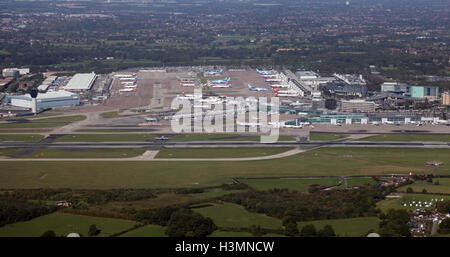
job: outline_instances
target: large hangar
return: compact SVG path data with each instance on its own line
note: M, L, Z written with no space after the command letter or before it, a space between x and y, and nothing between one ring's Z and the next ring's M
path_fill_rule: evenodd
M76 73L64 88L66 90L76 92L87 91L91 89L97 77L98 76L94 73L78 73L77 75Z
M51 92L38 94L36 99L37 105L37 109L60 107L76 106L80 104L80 98L78 94L66 91L55 91ZM8 100L12 106L24 108L32 108L32 99L30 95L26 94L27 95L8 96Z

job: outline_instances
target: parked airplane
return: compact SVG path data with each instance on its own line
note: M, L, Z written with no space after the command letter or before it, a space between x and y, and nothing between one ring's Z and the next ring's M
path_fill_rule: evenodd
M213 79L212 83L217 84L226 83L230 81L230 77L228 77L224 79L214 80Z
M151 117L145 117L145 120L149 122L154 122L158 121L157 118Z
M290 85L280 84L274 84L270 86L273 88L288 88L289 86Z
M251 91L267 91L267 88L263 88L253 87L249 84L248 85L248 89Z
M271 70L262 70L256 69L256 72L261 75L269 75L273 73L273 71Z
M229 81L224 84L217 84L212 87L216 88L229 88L231 87L231 83Z
M261 124L260 123L246 122L237 122L237 125L248 127L254 127L261 126Z
M274 92L276 96L285 97L294 97L299 95L299 92L290 90L284 91L280 91L277 89L275 89Z
M277 78L269 78L264 80L267 82L282 82L282 80Z
M135 88L138 86L134 85L126 85L123 87L128 88Z
M209 75L219 75L223 73L223 69L219 69L221 70L213 71L206 71L205 70L204 75L208 76Z
M126 88L124 89L120 89L119 92L133 92L137 89L135 88Z
M196 85L192 83L181 83L181 86L186 87L193 87Z
M266 79L274 78L278 78L278 75L276 74L272 74L268 75L263 75L263 78Z

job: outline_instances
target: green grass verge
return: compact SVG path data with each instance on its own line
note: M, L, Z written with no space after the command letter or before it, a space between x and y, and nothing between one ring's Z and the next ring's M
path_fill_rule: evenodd
M141 129L80 129L78 130L74 130L77 132L89 132L102 133L102 132L111 133L109 132L113 133L118 132L116 133L123 132L145 132L145 130Z
M46 128L64 126L72 122L74 122L81 121L86 119L86 116L80 115L76 115L72 116L56 117L40 119L24 120L23 122L3 123L0 124L0 128L5 128L9 129L14 128Z
M153 141L156 135L150 134L72 134L70 135L66 135L58 138L53 141L55 142L136 142Z
M347 135L340 134L326 133L310 133L310 140L313 141L330 141L339 139L347 137Z
M429 141L446 142L450 142L450 134L446 135L421 134L389 134L385 135L379 135L371 136L355 140L358 141Z
M281 220L263 215L249 212L242 206L230 203L223 203L225 204L220 204L210 207L201 208L193 210L203 215L203 216L211 218L217 226L222 227L243 228L247 228L253 225L259 225L263 228L274 229L280 229L282 225Z
M429 193L450 194L450 178L434 178L432 183L429 183L425 181L417 181L413 184L404 186L397 189L397 191L402 192L406 192L407 188L410 187L412 188L414 192L420 192L424 189ZM439 185L433 185L435 184L432 184L437 181L439 181Z
M249 148L164 148L159 151L156 158L240 158L249 157L268 156L273 155L292 150L292 148L286 147L275 147L271 148L267 147L253 147Z
M40 141L45 137L41 135L34 135L26 134L14 135L10 134L6 135L1 135L0 133L0 141L12 141L31 142L38 142Z
M147 225L130 231L119 236L120 237L168 237L165 233L165 228L160 226L154 225Z
M220 185L228 181L232 178L291 177L296 176L365 176L391 174L407 174L412 171L419 173L430 173L434 171L433 167L426 166L426 161L439 160L450 163L450 149L434 149L404 148L340 148L323 148L283 158L253 161L222 161L186 162L181 161L173 162L166 161L154 162L95 162L83 161L53 162L49 161L43 162L26 161L20 163L4 161L0 162L0 188L33 188L52 187L85 188L119 188L124 186L132 188L187 187L203 187ZM450 165L440 167L440 174L450 174ZM40 178L47 173L44 179Z
M281 189L286 188L290 190L296 190L302 192L307 192L308 188L308 185L317 184L331 186L339 184L338 178L282 178L280 179L239 179L240 182L244 183L257 190L267 190L276 188Z
M110 111L112 112L107 112L99 114L102 116L100 117L107 118L115 118L120 117L119 112L115 111Z
M58 213L48 214L25 222L19 222L0 227L0 237L38 237L48 230L53 230L57 236L66 236L70 233L78 233L84 236L88 236L89 226L95 224L101 232L98 236L108 236L128 229L134 226L135 222L126 220L93 217Z
M353 177L354 178L351 177L347 178L346 179L346 183L348 187L358 186L367 185L375 185L376 183L377 182L373 179L369 177L365 178L367 177L362 178L358 177L357 178Z
M406 194L404 197L395 199L386 199L381 201L377 203L377 208L385 212L390 209L403 209L410 210L417 209L417 207L413 206L409 206L409 203L413 201L431 201L431 199L442 199L449 200L450 196L437 195L429 194L419 194L413 193L415 194ZM403 206L404 203L408 203L408 205L407 206ZM433 207L430 209L434 209Z
M59 149L47 148L44 148L27 155L20 156L20 158L126 158L138 156L143 154L146 150L146 148L98 148L76 149Z
M46 129L0 129L0 134L3 133L42 133L49 132L52 130Z
M322 229L326 225L331 225L333 228L337 236L350 237L359 237L366 236L367 232L372 229L376 231L379 227L380 220L376 217L363 217L359 218L338 219L326 220L322 220L307 222L299 222L298 225L300 232L302 227L308 224L313 224L317 230Z
M19 148L0 148L0 157L3 156L8 156L13 155L20 152L24 150L25 149Z

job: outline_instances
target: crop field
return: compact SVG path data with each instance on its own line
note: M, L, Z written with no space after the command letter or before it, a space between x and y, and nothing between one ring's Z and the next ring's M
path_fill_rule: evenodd
M446 142L450 142L450 134L444 135L421 134L388 134L386 135L381 135L371 136L359 139L356 141L429 141Z
M393 199L386 199L381 201L377 203L377 208L379 208L383 211L385 212L389 209L405 209L410 210L417 209L417 207L413 206L410 207L409 204L413 201L431 201L431 199L438 199L438 200L442 199L449 200L450 196L443 195L423 194L418 194L415 193L411 194L407 194L401 198ZM409 205L405 206L402 205L406 203Z
M57 127L64 126L72 122L82 121L82 120L86 119L86 116L80 115L73 115L75 116L53 117L41 119L23 120L16 120L15 122L9 123L0 123L0 128L12 129L13 128L44 128Z
M46 215L24 222L18 222L0 227L0 237L38 237L48 230L53 230L57 236L66 236L70 233L78 233L83 236L88 236L89 226L95 224L100 231L101 229L99 236L109 236L133 227L135 223L134 221L115 219L93 217L59 213L51 213L53 214Z
M286 147L275 147L271 148L267 147L253 147L249 148L164 148L157 154L156 158L242 158L247 157L268 156L277 154L292 150L292 148Z
M278 229L282 227L281 220L274 218L261 214L253 213L249 212L242 206L230 203L223 203L225 204L215 205L215 206L196 209L193 210L203 215L203 216L211 218L218 227L235 227L247 228L253 225L259 225L263 228L274 229Z
M121 235L118 237L168 237L165 233L165 228L157 225L148 225L132 230Z
M313 141L330 141L339 139L347 137L347 135L340 134L326 133L310 133L310 140Z
M379 226L380 220L376 217L359 217L361 218L338 219L326 220L322 220L306 222L298 222L298 225L300 232L302 227L308 224L313 224L317 230L322 229L326 225L331 225L333 228L337 236L346 237L362 237L366 235L369 230L377 230Z
M237 134L206 134L202 133L204 134L188 134L176 135L170 138L169 140L173 142L196 141L260 141L260 136L244 136ZM279 136L279 141L295 141L295 138L288 136Z
M44 137L45 136L39 135L24 134L18 135L14 135L10 134L6 135L1 135L0 133L0 141L12 141L31 142L37 142L41 141Z
M329 186L338 185L339 183L338 178L334 177L335 178L291 178L269 179L239 179L240 182L244 183L257 190L264 190L275 189L275 188L279 189L283 189L296 190L302 192L307 192L308 188L308 185L316 184Z
M146 150L146 148L99 148L77 149L60 149L46 148L42 148L32 153L25 155L20 156L19 158L126 158L138 156L143 154Z
M53 141L55 142L136 142L153 141L156 135L150 134L72 134L70 135L66 135L58 138Z
M446 163L450 163L450 149L432 149L398 148L323 148L283 158L253 161L221 161L185 162L181 161L173 162L168 161L150 162L104 162L74 161L54 162L50 161L40 162L29 161L20 163L4 161L0 161L0 188L23 188L62 187L91 189L118 188L122 187L137 188L197 187L215 186L220 185L234 178L288 177L333 176L364 176L390 174L407 174L412 171L419 173L430 173L434 171L433 167L426 166L426 161L440 160ZM450 174L450 165L440 167L440 174Z
M414 192L420 192L424 189L429 193L449 194L450 196L450 178L434 178L432 183L430 183L426 181L417 181L413 184L404 186L397 189L400 192L406 192L407 188L410 187L412 188ZM437 185L433 184L436 182L440 183Z
M375 185L376 183L377 182L373 179L369 177L348 177L350 178L346 178L346 183L348 187L358 186L365 185Z

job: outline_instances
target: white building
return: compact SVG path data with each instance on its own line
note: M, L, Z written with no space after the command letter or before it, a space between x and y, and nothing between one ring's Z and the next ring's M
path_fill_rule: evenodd
M26 75L30 73L30 69L28 68L6 68L2 70L2 74L4 77L8 77L15 72L16 72L20 75Z
M54 91L52 92L42 93L38 94L36 99L37 103L37 110L41 109L59 107L76 106L80 104L80 98L78 94L66 91ZM32 108L32 100L31 95L27 94L25 95L8 96L8 100L12 106L26 108Z
M80 74L75 74L72 78L64 88L65 90L78 92L81 91L87 91L91 89L97 77L98 76L94 73L78 73Z

